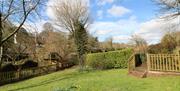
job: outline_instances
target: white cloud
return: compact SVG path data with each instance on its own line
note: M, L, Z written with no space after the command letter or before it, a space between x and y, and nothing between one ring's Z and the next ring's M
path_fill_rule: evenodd
M113 38L114 42L123 41L123 42L128 41L129 41L130 37L129 35L120 35L116 36L113 36Z
M138 27L138 23L133 15L132 17L131 17L129 19L125 19L114 22L112 21L113 22L109 21L97 21L93 23L90 27L90 32L93 33L95 32L96 33L95 35L99 37L100 41L104 41L106 38L111 36L115 38L115 40L120 42L123 40L117 40L121 38L116 36L124 35L122 36L125 37L128 35L128 36L132 34L133 32L134 34L135 29L139 28ZM128 39L127 37L126 39ZM115 36L117 37L114 37Z
M118 6L114 5L109 9L108 10L107 12L111 15L116 17L120 17L126 14L132 12L130 10L122 6Z
M54 19L55 17L55 15L52 8L53 8L54 3L55 5L55 0L49 0L47 3L46 9L46 13L47 15L50 19Z
M106 4L109 3L110 3L110 4L114 2L116 0L98 0L98 1L97 5L101 6Z
M158 19L152 19L152 20L144 22L139 24L139 30L134 33L137 34L141 36L150 43L156 43L160 41L160 40L167 31L169 31L168 29L172 30L172 28L170 29L172 22L165 21Z
M35 22L25 22L23 26L22 27L24 28L29 32L33 33L38 32L38 33L43 31L43 25L47 22L51 23L54 29L53 30L55 31L68 32L68 31L60 27L55 24L52 23L54 22L43 20L38 20ZM18 25L20 24L15 24Z
M98 18L101 19L103 18L103 10L98 10L97 13Z
M43 29L43 24L47 22L48 21L42 20L38 20L35 22L25 22L23 26L21 27L23 27L29 32L33 32L31 33L37 32L41 32Z
M96 31L97 35L105 35L111 32L113 30L100 30Z
M135 16L132 16L128 18L130 19L120 19L120 20L115 22L105 21L98 21L94 22L91 26L90 32L96 32L96 36L98 36L100 40L100 41L104 41L107 38L111 36L113 37L115 43L116 42L123 42L127 43L130 39L132 37L130 36L135 34L141 36L143 38L150 44L158 43L163 36L167 31L172 30L172 26L171 25L172 23L176 23L178 22L177 19L174 21L169 22L158 19L154 19L147 21L143 22L139 22L137 21ZM180 30L180 25L179 27L179 32Z
M170 27L170 22L166 22L158 19L154 19L147 21L143 22L139 22L137 21L135 16L132 16L127 19L121 19L117 21L96 21L91 25L89 30L90 30L91 33L97 33L95 34L98 38L99 36L100 41L104 41L107 38L111 36L113 37L115 43L116 42L128 42L131 36L131 35L135 34L139 35L145 39L150 44L159 42L161 38L166 31L167 27ZM132 13L130 12L132 11L122 6L119 6L113 5L113 7L106 11L111 15L116 17L120 17L128 13ZM99 5L104 5L108 3L112 3L116 0L99 0ZM53 13L53 11L51 7L48 7L46 13L47 11L47 15L51 18L55 17ZM100 11L97 11L97 16L100 18L102 18L104 13L102 10L98 10ZM54 3L56 3L55 0L49 0L47 4L51 6ZM90 0L86 0L88 1ZM38 25L38 22L37 23Z

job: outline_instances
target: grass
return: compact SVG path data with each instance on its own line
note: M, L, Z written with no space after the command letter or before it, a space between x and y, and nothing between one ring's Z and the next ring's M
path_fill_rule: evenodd
M78 72L76 68L74 69L68 69L63 71L57 72L43 76L36 77L31 79L11 84L5 85L0 87L0 91L180 91L180 77L176 76L171 76L173 77L168 76L164 77L155 77L143 78L143 79L130 76L127 75L127 70L125 69L116 69L101 71L82 72Z

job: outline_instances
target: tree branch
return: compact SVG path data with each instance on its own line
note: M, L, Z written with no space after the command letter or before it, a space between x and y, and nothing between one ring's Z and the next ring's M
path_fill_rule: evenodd
M2 40L0 44L2 44L9 39L16 33L20 30L26 20L28 16L37 6L40 2L40 0L38 0L36 4L35 3L34 7L31 8L28 12L24 11L24 16L23 20L19 26L9 35L3 39ZM24 6L25 8L25 3L23 3L23 10L25 10L25 9ZM23 0L23 1L24 1L25 0Z
M11 11L10 13L12 6L14 0L11 0L8 10L8 12L6 16L2 19L2 22L6 20L12 13Z

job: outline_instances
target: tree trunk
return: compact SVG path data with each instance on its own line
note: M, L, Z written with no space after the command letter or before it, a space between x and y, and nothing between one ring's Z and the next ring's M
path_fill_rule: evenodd
M1 69L2 62L3 50L3 46L0 46L0 67Z
M74 33L74 37L75 41L74 39L77 48L77 52L79 61L80 70L83 71L84 69L84 62L85 64L84 60L85 61L84 57L87 51L87 43L88 37L87 36L87 32L83 25L80 23L78 22L74 25L76 25L75 28L76 31Z
M79 55L79 61L80 71L83 71L84 70L84 66L85 66L84 62L85 58L84 60L84 55Z
M0 11L0 67L1 69L2 60L2 56L3 54L2 55L3 51L2 40L2 34L3 30L2 25L2 13Z

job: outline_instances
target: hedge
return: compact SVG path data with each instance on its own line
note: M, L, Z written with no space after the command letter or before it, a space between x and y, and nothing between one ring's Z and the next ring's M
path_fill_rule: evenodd
M100 53L96 53L88 54L86 57L86 66L89 67L97 69L104 69L119 68L127 68L128 59L131 55L132 53L132 49L122 49L124 50L117 51L113 51Z

